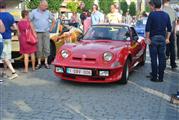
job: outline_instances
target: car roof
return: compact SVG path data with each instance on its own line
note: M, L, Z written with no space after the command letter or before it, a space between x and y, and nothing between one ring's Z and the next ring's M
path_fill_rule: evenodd
M129 27L133 27L131 25L123 23L116 24L110 23L100 23L102 24L91 25L94 26L118 26Z

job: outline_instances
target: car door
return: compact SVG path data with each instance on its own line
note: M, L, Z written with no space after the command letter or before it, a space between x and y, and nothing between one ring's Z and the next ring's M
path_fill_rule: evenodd
M140 54L141 49L141 45L139 41L138 41L139 39L138 35L133 27L130 27L131 37L131 44L130 48L132 57L132 61L135 62L139 59L141 55Z

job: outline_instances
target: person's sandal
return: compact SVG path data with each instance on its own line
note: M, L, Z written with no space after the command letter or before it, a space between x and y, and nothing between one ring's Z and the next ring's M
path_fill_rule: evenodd
M39 64L34 68L37 70L41 68L42 66L43 65Z
M45 64L45 68L48 69L50 69L50 66L47 64Z

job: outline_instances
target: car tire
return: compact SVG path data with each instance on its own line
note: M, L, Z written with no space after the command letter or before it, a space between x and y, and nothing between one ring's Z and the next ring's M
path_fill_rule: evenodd
M48 64L51 64L52 62L55 58L56 54L56 50L55 43L52 41L50 41L50 56L48 58Z
M121 80L119 80L119 83L122 84L127 84L129 77L129 60L127 60L124 66Z
M140 66L144 66L145 65L146 57L146 49L141 57L142 61L141 59Z

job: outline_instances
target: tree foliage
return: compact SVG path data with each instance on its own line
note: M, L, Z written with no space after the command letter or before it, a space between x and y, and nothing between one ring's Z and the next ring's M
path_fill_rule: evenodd
M47 0L48 4L48 9L53 12L58 12L61 4L63 0ZM27 3L27 7L30 9L34 9L37 8L40 2L40 0L32 0Z
M150 8L148 4L145 8L145 12L150 12Z
M114 0L99 0L99 6L102 11L106 14L110 12L110 7L114 2Z
M135 2L131 2L130 6L129 7L129 13L131 16L135 16L136 14L136 6Z
M120 3L120 7L123 13L124 16L128 10L128 5L126 1L127 0L122 0Z
M74 1L67 3L67 8L72 12L77 12L79 7L79 3L77 2Z
M91 10L94 3L94 0L80 0L85 3L85 7L87 10Z

